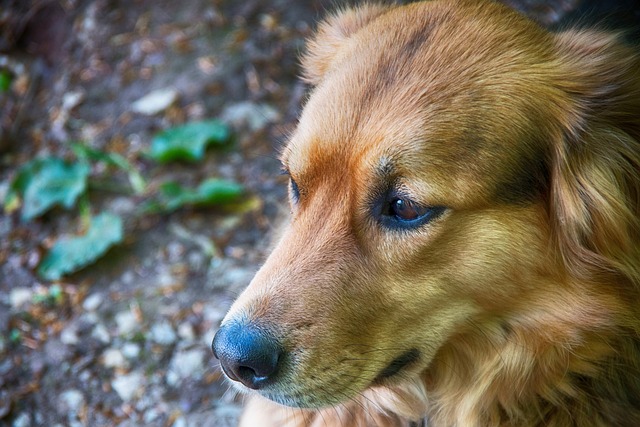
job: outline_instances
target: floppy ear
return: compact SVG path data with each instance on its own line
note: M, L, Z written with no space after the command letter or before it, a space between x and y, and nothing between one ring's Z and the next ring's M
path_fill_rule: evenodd
M558 53L557 64L562 71L558 76L558 85L568 97L569 112L563 119L563 130L552 146L551 189L551 212L554 217L559 250L574 276L595 280L614 275L618 281L629 282L640 288L640 59L635 51L622 44L618 36L597 31L570 31L556 35Z
M334 13L319 24L316 34L307 42L307 52L302 56L303 79L307 82L315 85L319 83L330 66L343 45L352 35L372 21L393 7L388 5L369 3L365 3L357 7L344 9Z

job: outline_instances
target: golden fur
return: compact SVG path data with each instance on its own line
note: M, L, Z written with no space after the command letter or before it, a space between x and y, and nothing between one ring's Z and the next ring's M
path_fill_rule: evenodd
M426 419L429 426L640 426L640 58L614 34L587 29L552 34L500 4L489 1L435 0L401 6L366 4L339 12L322 22L303 59L304 78L314 86L296 129L282 155L283 164L293 181L292 219L263 267L224 320L241 318L271 331L284 343L288 356L276 382L250 397L241 425L247 427L340 426L408 426ZM390 229L380 224L376 201L391 187L423 205L447 207L435 220L412 229ZM402 354L408 355L396 375L379 375Z

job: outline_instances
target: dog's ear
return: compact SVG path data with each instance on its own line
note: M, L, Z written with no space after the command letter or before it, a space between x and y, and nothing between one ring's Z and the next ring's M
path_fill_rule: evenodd
M556 34L557 51L556 64L561 71L558 75L558 85L564 93L561 119L563 123L552 146L550 200L560 252L573 275L594 280L599 275L612 273L640 287L640 59L634 50L622 44L618 36L602 32L581 30Z
M356 7L344 9L336 12L320 23L314 36L307 42L306 51L302 58L303 79L308 83L315 85L319 83L346 41L359 30L394 6L371 3L365 3Z

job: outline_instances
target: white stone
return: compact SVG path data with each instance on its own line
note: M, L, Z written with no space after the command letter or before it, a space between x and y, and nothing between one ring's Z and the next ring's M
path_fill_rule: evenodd
M177 352L173 357L170 364L170 371L175 373L180 379L192 378L197 379L201 378L204 372L204 351L200 348L190 350Z
M10 303L12 308L17 309L31 302L34 294L33 290L29 288L18 287L11 290L10 295Z
M166 321L162 321L162 322L154 324L151 328L149 338L154 342L161 345L171 345L176 341L177 337L175 332L171 324Z
M127 363L122 353L119 349L109 348L104 351L102 357L103 365L108 368L120 368L125 367Z
M147 115L152 115L157 114L163 111L173 104L177 99L179 94L177 90L173 88L164 88L153 91L134 102L131 106L131 110L134 112Z
M82 306L85 311L91 312L96 311L98 307L102 304L103 300L103 296L97 293L93 294L89 295L84 301Z
M187 341L191 341L195 340L195 333L192 325L188 322L184 322L180 324L179 324L177 333L180 338Z
M29 427L32 425L32 421L30 415L24 412L19 415L16 418L13 422L12 426L15 427Z
M94 338L105 344L110 342L111 338L109 333L106 327L102 324L97 324L94 328L91 335Z
M117 326L119 335L127 335L131 334L139 328L138 320L133 312L129 310L120 312L115 315L115 319Z
M267 104L258 104L248 101L243 101L238 103L230 105L222 112L221 119L238 127L247 127L252 131L256 131L262 129L268 124L276 121L280 119L280 114L275 108Z
M112 387L124 402L128 402L141 393L142 387L143 375L137 372L133 372L128 374L117 377L111 383Z
M69 412L76 413L81 409L85 402L84 394L78 390L74 389L70 389L62 393L59 398L59 402L60 406L65 412Z
M127 342L122 347L122 353L125 358L130 359L136 359L139 355L141 350L139 345L135 343Z
M72 326L68 326L62 330L60 336L60 340L63 344L68 345L75 345L80 341L78 336L76 327Z

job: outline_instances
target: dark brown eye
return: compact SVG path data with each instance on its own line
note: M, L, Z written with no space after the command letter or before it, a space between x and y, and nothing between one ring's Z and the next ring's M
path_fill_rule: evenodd
M382 210L380 218L382 224L391 229L415 229L437 218L445 212L446 208L442 206L431 206L423 205L408 198L404 197L392 196L388 200Z
M392 200L390 206L390 213L396 217L400 220L405 221L412 221L417 219L421 217L426 214L429 209L428 207L421 206L414 202L413 201L401 198L397 198Z

